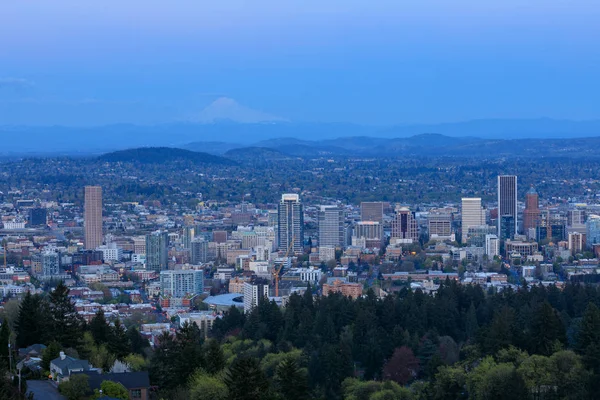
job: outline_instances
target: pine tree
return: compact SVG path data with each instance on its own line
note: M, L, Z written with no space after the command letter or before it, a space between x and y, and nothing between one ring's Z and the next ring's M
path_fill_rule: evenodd
M16 342L17 347L24 348L37 343L45 343L48 336L48 313L45 312L46 304L39 295L33 295L29 292L27 292L20 304L18 317L15 324Z
M594 303L590 303L587 307L582 321L581 322L579 334L577 342L577 349L582 355L585 366L593 370L595 374L600 374L600 310Z
M10 366L9 365L9 355L10 351L9 346L9 341L11 332L8 325L8 321L5 319L2 324L0 331L0 364L6 367Z
M259 400L263 399L269 388L268 380L260 368L258 361L254 358L242 357L238 357L230 366L224 377L224 381L228 388L230 400Z
M129 354L130 346L129 339L126 332L124 327L121 323L119 319L116 319L113 326L109 329L108 333L108 337L107 346L109 351L116 356L117 359L122 359Z
M144 350L150 346L148 340L141 335L138 329L134 325L127 330L128 339L130 346L130 351L131 353L144 355Z
M530 347L533 353L541 354L548 356L555 352L562 344L566 343L566 335L564 326L557 313L548 302L544 302L538 309L534 317L531 328L531 343Z
M105 318L104 311L100 308L89 324L89 329L93 337L96 344L100 344L108 342L110 333L110 328Z
M220 345L218 341L213 339L208 341L207 345L205 357L205 368L207 372L214 375L223 370L226 364L225 357Z
M74 305L69 296L69 290L63 282L61 281L53 291L49 294L49 305L50 327L51 336L56 340L64 347L76 347L82 336L83 330L84 322L75 309Z
M308 396L308 388L306 371L300 368L295 360L290 357L288 357L280 363L276 369L274 380L278 391L284 399L291 400L305 400Z

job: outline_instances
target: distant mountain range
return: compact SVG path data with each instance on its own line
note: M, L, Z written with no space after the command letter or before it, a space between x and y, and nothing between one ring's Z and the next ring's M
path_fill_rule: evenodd
M187 161L196 164L234 165L236 163L230 159L202 152L196 152L184 149L163 147L150 147L148 148L139 148L123 150L104 154L97 158L99 161L108 162L127 162L147 164L158 164L166 162L181 161Z
M148 126L131 125L127 124L82 128L54 126L48 127L0 127L0 155L49 154L81 155L100 154L110 151L140 147L176 147L216 154L223 154L232 149L251 146L272 148L287 154L300 155L317 154L357 154L363 152L393 154L411 149L419 153L426 150L430 153L467 154L471 151L488 154L493 149L502 153L525 152L522 148L516 148L514 140L522 139L541 140L546 144L544 148L562 152L567 151L560 138L572 141L577 138L600 137L600 120L580 121L541 119L504 120L500 119L477 120L457 123L377 127L348 124L318 123L296 123L281 121L274 117L233 104L227 99L222 99L197 117L199 121L212 123L176 123ZM226 120L227 114L231 109L236 110L236 115L246 115L248 121L264 119L263 123L237 123ZM535 142L519 142L533 146ZM594 149L583 149L588 153Z

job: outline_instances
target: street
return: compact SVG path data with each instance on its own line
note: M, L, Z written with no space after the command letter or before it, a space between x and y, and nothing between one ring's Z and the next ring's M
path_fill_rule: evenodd
M28 393L33 393L34 397L34 400L67 400L64 396L60 395L57 388L53 384L51 381L43 380L27 380L28 389Z

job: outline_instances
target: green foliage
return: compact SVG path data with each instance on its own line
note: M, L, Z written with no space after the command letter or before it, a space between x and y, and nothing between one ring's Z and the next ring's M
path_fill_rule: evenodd
M307 373L305 369L301 368L293 357L288 356L277 366L274 379L276 389L283 398L287 400L302 400L308 398L308 388Z
M213 376L201 370L197 370L191 377L188 385L189 389L190 400L227 400L229 395L227 387L221 378Z
M7 367L9 366L9 355L10 347L9 349L11 331L10 330L8 322L5 320L0 329L0 363Z
M224 377L224 382L228 389L229 393L229 399L234 400L259 400L264 399L269 387L269 383L266 377L260 368L257 359L246 357L238 357L226 371Z
M107 380L102 382L100 386L102 391L101 395L97 389L94 398L100 398L106 396L123 400L129 400L129 393L127 389L120 383L112 381Z
M59 383L59 389L60 393L64 395L68 400L81 400L86 398L91 391L89 384L89 377L84 374L75 374L69 378L69 380Z
M55 341L51 341L43 352L42 357L41 366L43 370L48 371L50 370L50 365L51 361L59 357L62 346L61 348L61 344Z
M208 341L205 345L205 367L206 371L210 374L216 374L220 372L225 368L226 364L225 356L221 347L217 340L212 339Z
M51 336L64 347L76 347L80 338L82 337L84 322L75 309L74 305L68 295L69 291L65 284L61 281L49 295L49 312L51 332Z
M369 381L365 382L352 378L348 378L342 384L344 400L412 400L413 396L410 390L402 387L393 381L381 382Z
M28 291L20 303L18 316L15 324L16 344L19 348L24 348L37 343L46 343L48 324L47 314L45 310L46 304L39 295L33 295Z
M123 358L123 360L133 372L142 371L146 370L147 366L147 362L141 355L132 353Z

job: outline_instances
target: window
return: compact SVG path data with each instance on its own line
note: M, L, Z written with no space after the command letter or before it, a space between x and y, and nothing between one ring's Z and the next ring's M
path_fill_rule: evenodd
M131 398L134 399L138 399L142 397L141 390L142 389L131 389L130 392Z

